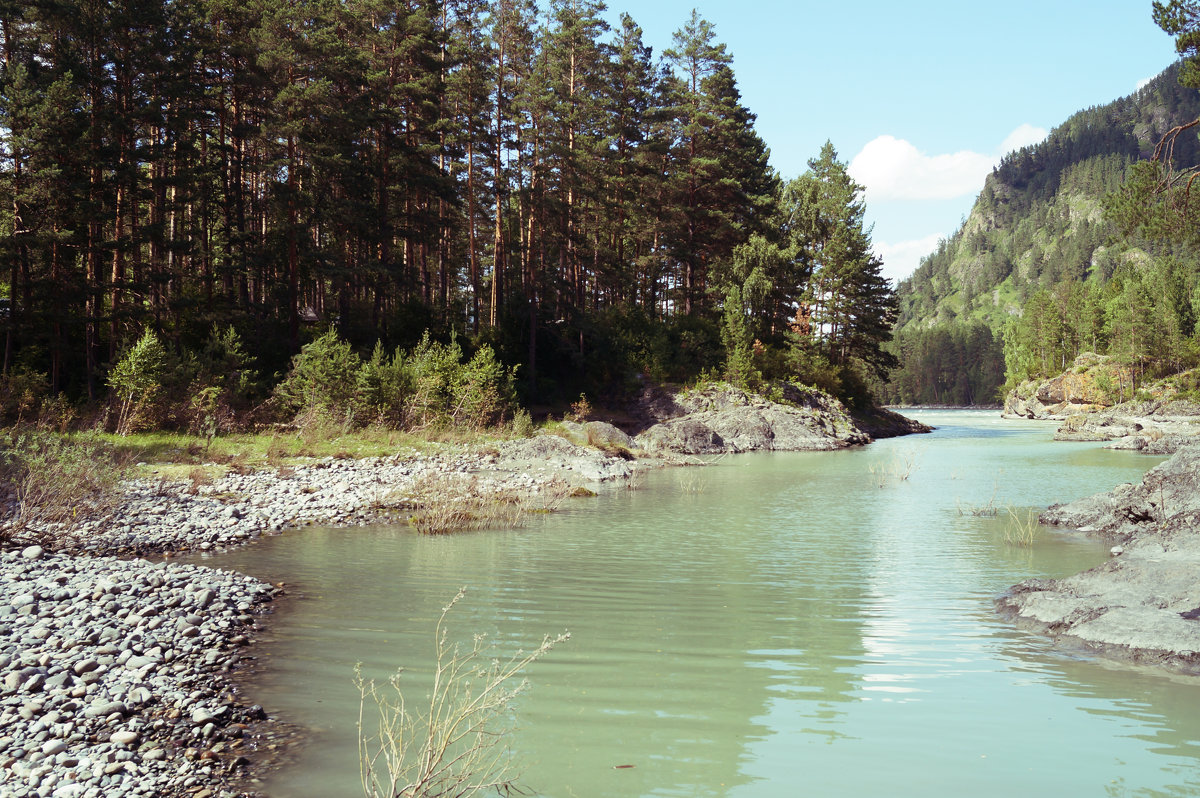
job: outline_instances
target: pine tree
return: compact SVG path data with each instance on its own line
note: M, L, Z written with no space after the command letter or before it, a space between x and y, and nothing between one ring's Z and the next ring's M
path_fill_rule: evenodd
M881 274L882 262L871 251L870 233L864 226L865 208L860 198L863 189L851 179L831 143L826 142L817 158L809 161L809 171L797 179L789 191L799 206L794 214L796 230L803 238L811 266L811 276L805 301L811 313L813 331L830 362L839 368L857 360L882 377L895 363L894 356L882 349L882 344L890 339L897 308L894 291Z
M741 105L730 65L731 60L723 44L716 43L712 25L693 12L691 19L675 35L674 46L664 54L675 70L670 82L671 112L677 121L668 202L674 211L671 247L681 268L682 310L688 314L705 306L709 268L717 259L728 256L736 245L745 241L768 214L774 191L774 178L768 167L766 148L753 130L754 116Z

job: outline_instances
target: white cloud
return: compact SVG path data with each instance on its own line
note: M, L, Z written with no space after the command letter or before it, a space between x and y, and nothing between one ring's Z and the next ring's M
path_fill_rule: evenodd
M1153 79L1152 77L1139 80L1136 85L1136 90L1140 91L1142 89L1146 87Z
M1047 130L1023 123L1006 137L995 152L986 154L965 150L953 153L929 155L920 151L910 142L884 134L869 142L851 161L848 168L849 174L866 188L866 201L909 200L936 200L956 198L977 193L982 187L984 179L999 162L1002 156L1015 149L1042 141L1047 135Z
M909 276L919 264L921 259L935 251L944 235L936 233L920 239L894 243L874 242L873 251L884 261L883 276L896 282Z
M1018 150L1024 147L1043 142L1049 133L1046 129L1033 126L1027 123L1023 123L1014 130L1005 138L1000 147L1000 153L1005 154Z
M921 152L910 142L887 135L882 135L867 143L861 152L853 158L848 167L849 175L866 187L867 202L896 199L915 200L949 199L977 191L984 177L992 168L995 162L992 157L968 151L930 156Z

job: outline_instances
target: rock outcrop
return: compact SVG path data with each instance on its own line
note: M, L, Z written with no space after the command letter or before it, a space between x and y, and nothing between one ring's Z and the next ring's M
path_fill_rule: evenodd
M1171 454L1200 435L1200 404L1181 399L1175 377L1138 387L1138 399L1118 403L1115 398L1131 393L1133 383L1128 367L1116 364L1107 356L1083 354L1076 359L1070 371L1047 380L1026 382L1010 392L1005 401L1003 416L1060 421L1061 425L1055 434L1055 440L1074 441L1110 441L1110 448L1142 451L1152 454Z
M669 403L660 404L673 416L660 420L636 436L635 443L646 452L670 452L686 454L707 454L758 451L812 451L831 450L870 442L871 438L857 426L840 402L819 391L800 389L790 385L781 390L783 402L775 402L727 384L716 384L702 389L680 393Z
M1197 441L1200 434L1200 405L1188 401L1174 400L1149 400L1121 404L1098 412L1069 416L1055 434L1055 440L1094 441L1111 441L1109 448L1142 451L1149 454L1172 454L1182 446Z
M1006 396L1003 413L1005 417L1064 420L1071 416L1099 411L1112 405L1111 393L1114 387L1131 383L1127 367L1115 365L1107 356L1085 353L1076 358L1070 371L1046 380L1024 382Z
M1058 638L1117 659L1162 666L1191 673L1200 673L1200 621L1184 615L1200 607L1200 475L1200 445L1184 446L1169 460L1150 470L1140 484L1123 484L1110 492L1050 508L1042 517L1041 522L1099 536L1116 544L1113 559L1097 568L1060 580L1032 580L1019 584L999 600L1000 608Z

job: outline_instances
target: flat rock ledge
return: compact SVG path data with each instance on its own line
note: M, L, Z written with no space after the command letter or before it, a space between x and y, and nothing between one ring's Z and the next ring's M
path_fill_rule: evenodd
M1000 610L1023 624L1031 625L1067 645L1078 646L1108 658L1200 676L1200 620L1184 617L1200 605L1200 447L1194 444L1181 448L1173 457L1148 472L1140 484L1124 484L1109 492L1048 509L1041 521L1080 534L1098 536L1115 544L1112 559L1096 568L1059 580L1029 580L1016 586L997 600Z
M274 593L272 586L242 575L185 565L49 554L35 546L0 554L0 795L16 798L97 798L113 796L206 796L242 794L235 785L263 742L255 724L265 717L260 707L240 704L229 674L241 665L240 649L254 632L256 615Z

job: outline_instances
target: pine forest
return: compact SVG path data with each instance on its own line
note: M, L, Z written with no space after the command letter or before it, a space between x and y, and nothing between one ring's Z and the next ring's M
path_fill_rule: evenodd
M865 400L868 381L882 379L894 358L880 347L890 337L897 301L871 248L860 192L831 143L813 156L808 172L786 183L772 170L752 112L742 104L730 54L702 16L685 19L668 50L653 54L630 16L611 29L597 0L421 0L301 0L284 4L259 0L66 0L0 3L0 195L0 293L3 297L3 375L77 402L121 394L123 357L146 357L190 396L213 387L233 406L248 407L268 394L304 346L320 340L386 364L415 347L447 346L462 357L495 358L523 403L553 403L626 391L639 376L685 382L706 373L747 382L783 378L818 385L853 401ZM233 385L227 378L232 363L252 377Z

